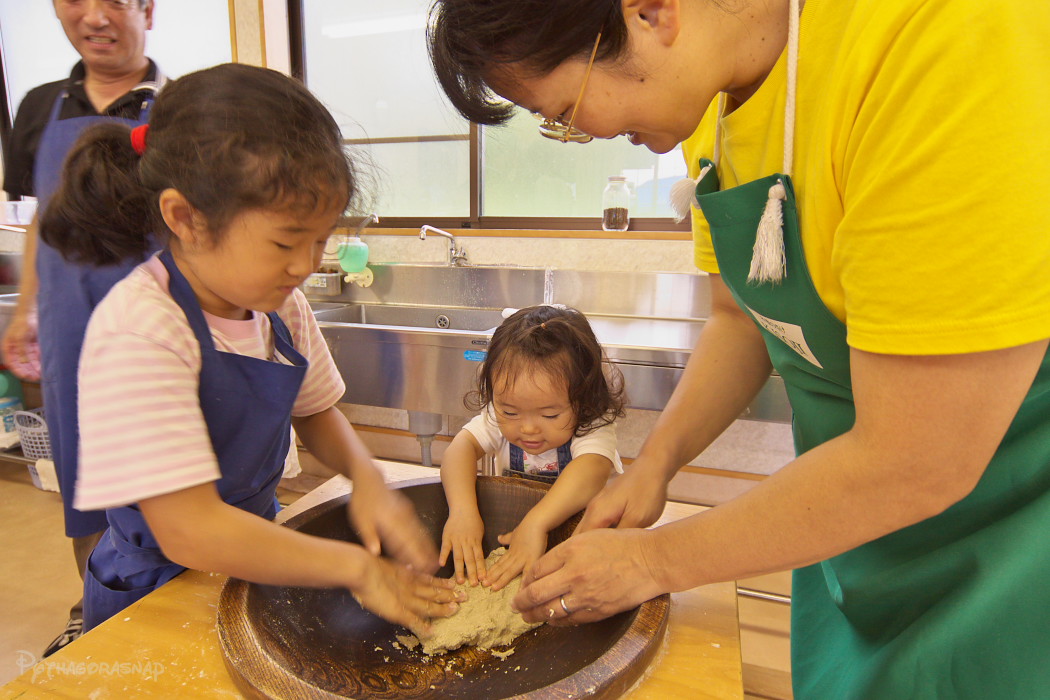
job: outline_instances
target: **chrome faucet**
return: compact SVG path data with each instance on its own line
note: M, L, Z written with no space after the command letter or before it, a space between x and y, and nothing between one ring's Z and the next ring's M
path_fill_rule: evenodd
M366 227L373 223L377 223L380 221L378 214L373 212L367 216L362 218L360 222L357 226L354 233L355 237L360 237L361 234Z
M461 266L467 264L467 253L457 241L454 235L446 231L427 225L423 225L420 229L419 240L425 240L427 236L428 232L442 236L448 239L449 243L449 253L448 262L449 266Z

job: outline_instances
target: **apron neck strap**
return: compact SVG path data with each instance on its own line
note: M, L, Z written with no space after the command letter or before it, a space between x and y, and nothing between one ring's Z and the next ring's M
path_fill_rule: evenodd
M784 175L791 175L793 167L793 150L796 102L797 70L799 41L800 8L799 0L789 0L789 28L787 52L787 89L784 120L783 171Z

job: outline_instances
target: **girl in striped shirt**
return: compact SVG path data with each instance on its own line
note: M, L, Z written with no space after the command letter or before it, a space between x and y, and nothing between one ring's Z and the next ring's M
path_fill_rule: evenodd
M90 557L85 584L85 630L93 627L189 567L265 584L348 588L369 610L408 627L456 611L451 584L428 575L437 569L437 554L406 499L387 489L368 452L336 404L346 391L299 286L317 268L326 241L357 190L354 171L342 148L340 129L324 107L299 83L274 71L230 63L179 78L158 95L148 127L102 124L87 131L69 155L62 186L42 218L42 236L71 260L100 264L142 253L153 235L166 246L114 286L98 306L89 324L80 363L81 464L75 504L78 509L106 509L110 527ZM274 496L289 446L289 424L314 456L355 481L349 513L364 546L306 535L271 523L278 507ZM381 545L395 561L379 558ZM55 241L57 231L74 231Z

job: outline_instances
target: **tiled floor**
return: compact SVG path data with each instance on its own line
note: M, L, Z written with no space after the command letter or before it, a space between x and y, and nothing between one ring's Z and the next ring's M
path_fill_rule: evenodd
M0 571L0 627L0 683L6 683L38 659L44 649L64 628L70 607L80 596L81 587L70 542L64 535L61 500L57 493L41 491L34 486L24 465L0 460L0 538L6 558Z

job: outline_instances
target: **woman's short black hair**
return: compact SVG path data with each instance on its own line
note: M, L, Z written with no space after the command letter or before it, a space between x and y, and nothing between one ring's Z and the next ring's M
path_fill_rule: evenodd
M431 7L428 34L428 46L432 63L439 82L452 105L467 119L473 122L490 125L505 123L513 113L513 106L500 99L488 85L493 69L506 64L518 64L540 76L547 74L566 60L575 57L587 57L600 31L602 37L595 60L619 59L625 55L628 38L620 0L436 0Z

